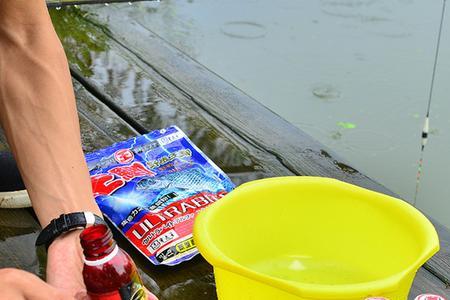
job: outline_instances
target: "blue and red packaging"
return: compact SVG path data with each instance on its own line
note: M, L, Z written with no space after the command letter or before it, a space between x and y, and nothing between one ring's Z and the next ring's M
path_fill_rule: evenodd
M192 258L198 253L193 240L192 231L194 219L198 212L220 199L234 188L234 185L226 174L216 165L175 125L165 129L159 130L118 143L106 148L86 155L86 159L91 177L93 191L96 201L103 213L125 236L133 245L155 265L175 265Z

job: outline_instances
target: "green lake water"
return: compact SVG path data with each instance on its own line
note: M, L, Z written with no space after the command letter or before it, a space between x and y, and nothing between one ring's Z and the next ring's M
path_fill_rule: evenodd
M410 202L414 198L417 164L420 154L421 133L426 109L437 37L442 1L396 0L373 0L267 1L208 1L204 0L176 1L166 0L159 3L145 2L120 5L121 9L128 10L140 23L247 93L275 112L334 150L359 170L383 184ZM450 8L444 26L440 60L438 64L434 98L431 106L430 135L424 158L423 176L416 206L450 228L450 95Z

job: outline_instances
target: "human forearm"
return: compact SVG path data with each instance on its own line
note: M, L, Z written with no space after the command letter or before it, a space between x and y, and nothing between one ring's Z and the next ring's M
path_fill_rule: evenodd
M41 225L46 225L52 219L65 212L88 210L99 213L98 208L93 200L88 173L81 147L79 128L72 85L67 63L62 47L52 27L43 0L33 0L24 2L36 4L35 12L28 16L20 15L20 10L10 9L8 16L0 20L0 120L17 161ZM7 2L21 4L22 0L8 1L0 0L0 14L6 14L3 6ZM17 25L13 28L9 22L12 18ZM24 18L22 24L20 18Z
M33 29L36 25L48 23L48 12L46 7L45 0L16 0L12 1L4 0L0 0L0 27L11 27L18 36L24 33L29 29Z

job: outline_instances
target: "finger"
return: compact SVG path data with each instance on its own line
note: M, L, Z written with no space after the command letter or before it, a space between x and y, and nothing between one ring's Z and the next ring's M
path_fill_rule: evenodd
M48 299L62 299L74 299L72 294L62 290L57 289L51 286L33 274L21 270L15 269L2 269L0 272L0 276L10 289L15 289L21 292L24 298L27 299L43 300Z
M23 288L24 289L26 298L34 299L38 300L53 299L62 299L60 300L67 299L74 299L73 293L53 287L37 277L31 274L27 274L28 279L27 279Z

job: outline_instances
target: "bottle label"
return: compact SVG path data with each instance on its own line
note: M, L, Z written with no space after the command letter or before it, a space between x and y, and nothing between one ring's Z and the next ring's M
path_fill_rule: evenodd
M127 285L121 288L120 287L119 293L121 297L121 300L145 300L147 295L143 286L143 285L138 282L132 281Z

